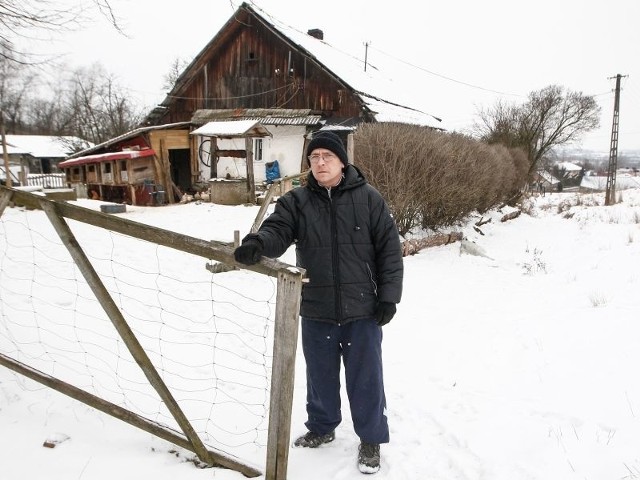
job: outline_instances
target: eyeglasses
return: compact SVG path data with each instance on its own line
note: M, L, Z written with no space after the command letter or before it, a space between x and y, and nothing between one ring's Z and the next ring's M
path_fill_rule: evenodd
M335 160L337 157L335 154L331 153L325 153L321 154L315 154L308 156L308 158L311 164L317 164L322 159L325 163L329 163Z

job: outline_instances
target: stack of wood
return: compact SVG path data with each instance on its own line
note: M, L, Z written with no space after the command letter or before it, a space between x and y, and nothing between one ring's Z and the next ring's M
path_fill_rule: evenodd
M413 255L425 248L450 244L451 243L462 240L463 236L462 232L452 232L448 233L437 234L422 238L405 240L402 244L402 248L403 256Z

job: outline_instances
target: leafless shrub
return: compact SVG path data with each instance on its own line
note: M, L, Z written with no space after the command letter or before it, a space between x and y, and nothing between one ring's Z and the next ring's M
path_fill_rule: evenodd
M595 308L603 306L605 306L608 304L609 300L606 295L605 295L600 292L594 292L589 295L589 298L592 306Z
M572 199L563 199L562 201L558 203L557 208L557 213L560 214L567 212L574 206L574 203L570 200Z
M523 262L523 269L525 274L531 276L538 273L547 273L547 268L546 263L542 257L543 251L535 248L531 252L527 246L526 253L531 256L530 261Z
M536 214L536 206L534 202L528 197L527 196L520 204L520 210L525 214L531 216L535 216Z
M526 155L518 150L511 150L501 146L491 146L459 134L449 134L418 126L392 123L361 124L355 137L355 153L356 163L374 186L379 189L389 203L401 235L416 227L434 229L455 224L474 211L484 212L514 196L525 182L527 167Z

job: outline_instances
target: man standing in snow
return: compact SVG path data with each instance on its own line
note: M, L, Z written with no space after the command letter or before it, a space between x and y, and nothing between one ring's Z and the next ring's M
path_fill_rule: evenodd
M311 169L306 186L292 190L278 199L274 212L263 223L258 232L247 235L234 254L236 261L249 265L257 263L262 255L273 258L281 256L293 242L296 246L297 265L306 269L309 282L303 285L301 304L301 320L302 343L307 369L307 433L295 440L294 446L315 448L335 440L335 430L342 420L340 396L340 356L344 364L346 385L355 432L361 440L358 452L358 467L364 473L376 473L380 467L380 444L389 442L382 364L382 327L393 318L402 293L403 263L398 230L380 193L368 183L358 168L350 164L342 140L332 132L318 132L309 143L306 152Z

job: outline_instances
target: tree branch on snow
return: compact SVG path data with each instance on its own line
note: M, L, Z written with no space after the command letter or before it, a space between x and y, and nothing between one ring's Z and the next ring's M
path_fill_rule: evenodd
M437 246L445 245L462 240L463 236L462 232L449 232L451 233L438 234L418 239L409 239L402 242L402 247L403 257L416 254L422 249Z

